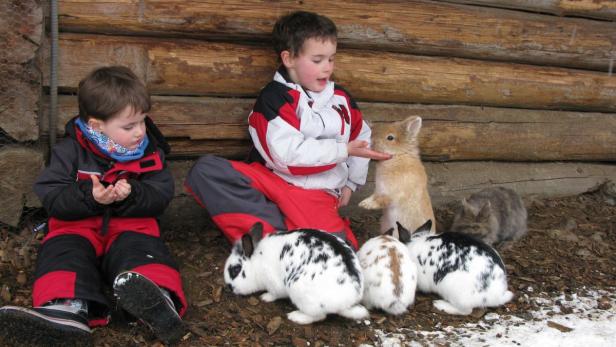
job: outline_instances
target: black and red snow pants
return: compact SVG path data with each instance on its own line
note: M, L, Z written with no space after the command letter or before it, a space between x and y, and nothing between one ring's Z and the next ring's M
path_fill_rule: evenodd
M160 235L158 224L154 218L126 218L112 217L108 222L107 232L103 235L101 231L103 220L101 216L74 221L64 221L53 218L49 218L49 231L43 240L38 254L33 291L33 306L40 306L52 300L61 298L87 300L89 308L90 326L106 325L109 320L109 302L103 291L105 284L111 285L118 274L125 271L134 271L148 278L161 287L169 291L179 313L183 315L187 306L178 269Z

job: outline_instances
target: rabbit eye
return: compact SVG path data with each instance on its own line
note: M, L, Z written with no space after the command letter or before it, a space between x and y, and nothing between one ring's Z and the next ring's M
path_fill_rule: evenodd
M395 139L396 138L392 135L388 135L387 138L388 141L391 141Z
M231 279L235 279L239 274L241 272L242 266L239 264L231 266L228 270L229 274L229 275Z

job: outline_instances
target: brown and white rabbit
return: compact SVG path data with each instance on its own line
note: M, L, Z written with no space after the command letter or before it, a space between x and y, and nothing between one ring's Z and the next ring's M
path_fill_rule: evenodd
M362 303L367 309L377 308L394 315L405 313L410 305L414 302L417 283L417 267L410 255L406 243L410 242L411 234L406 230L399 230L399 239L393 237L393 227L386 234L371 238L364 243L357 254L364 274L364 289Z
M527 232L527 211L521 198L516 192L508 188L500 187L490 187L473 194L467 199L463 199L457 212L454 217L450 231L455 232L461 232L478 238L489 245L498 247L507 241L512 241L522 238Z
M411 116L405 120L396 122L373 124L372 129L372 148L381 152L386 152L393 155L391 159L377 162L375 176L375 190L373 194L359 203L359 206L365 209L383 209L380 228L381 234L392 228L396 228L397 221L413 230L423 225L426 220L435 220L427 185L427 175L420 158L418 137L422 124L422 118L415 116ZM433 223L432 232L436 229Z

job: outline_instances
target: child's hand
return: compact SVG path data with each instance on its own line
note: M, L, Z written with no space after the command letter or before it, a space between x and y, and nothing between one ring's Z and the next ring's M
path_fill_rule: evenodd
M118 181L115 184L114 190L116 195L116 200L114 201L121 201L125 199L130 195L131 191L131 186L127 181L126 179L122 179Z
M368 147L368 142L360 140L353 140L348 143L347 148L349 156L354 156L368 158L376 160L386 160L391 158L392 156L391 154L379 152L373 150Z
M342 207L348 205L351 196L353 192L348 186L346 186L342 188L340 197L339 198L338 207Z
M106 205L113 203L116 199L116 194L114 191L114 186L110 185L105 188L100 182L98 176L94 175L90 175L93 184L92 193L94 200L101 204Z

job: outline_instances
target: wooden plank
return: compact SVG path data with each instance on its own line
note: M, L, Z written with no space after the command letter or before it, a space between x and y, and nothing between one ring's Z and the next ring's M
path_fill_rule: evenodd
M538 161L562 160L587 161L616 161L616 114L514 109L485 107L372 103L359 103L365 117L374 124L404 119L410 115L419 115L425 120L420 138L421 149L424 160L435 161L475 160ZM195 156L208 153L229 157L241 157L245 155L249 146L246 119L254 103L253 99L178 97L154 96L151 115L172 144L174 156ZM63 126L77 111L76 96L61 96L59 100L60 118L58 122L58 133L63 134Z
M571 67L607 71L615 45L612 34L616 29L616 24L575 18L564 18L497 9L458 5L432 1L382 1L377 3L368 0L338 1L315 0L309 1L281 1L273 2L265 0L205 1L126 1L62 0L60 4L60 26L63 31L99 33L117 33L133 35L194 37L218 40L268 41L274 23L279 16L294 10L314 11L329 16L339 27L339 42L345 47L402 52L424 55L437 55ZM572 8L577 4L567 0L567 7ZM603 7L613 7L606 1L601 1ZM589 7L592 0L582 0Z
M540 198L549 197L558 197L575 195L593 190L606 181L616 179L616 165L611 164L571 163L520 163L498 162L455 162L451 163L426 163L426 169L429 179L429 189L433 205L438 206L462 198L487 187L502 186L513 189L521 195L526 197L535 196ZM373 191L367 186L361 192L367 196Z
M594 18L609 20L616 20L616 2L612 0L444 0L451 3L471 4L501 8L515 9L529 11L554 14L560 16L574 16Z
M412 103L459 104L530 108L595 110L608 112L616 110L616 79L604 73L548 67L456 59L452 59L341 49L337 55L337 65L334 80L343 85L359 100ZM269 48L227 43L209 43L201 41L71 34L63 34L60 41L60 87L66 90L74 90L79 80L93 68L104 65L121 64L133 68L145 81L153 94L176 95L200 95L255 96L272 77L276 65L274 57Z
M439 207L466 197L473 193L485 188L499 186L507 187L515 190L526 199L539 198L552 198L582 194L595 189L606 180L616 181L616 165L572 162L568 163L520 163L498 162L454 162L452 163L425 163L426 170L429 178L429 190L433 207ZM169 213L175 217L186 215L195 216L204 215L204 210L188 197L183 188L183 182L189 169L194 161L170 161L170 167L177 183L176 196L172 204L181 204L181 208L171 208ZM356 205L372 193L374 188L374 166L371 164L367 183L353 194L349 205L342 210L342 214L354 216L364 215L370 212L360 208Z

